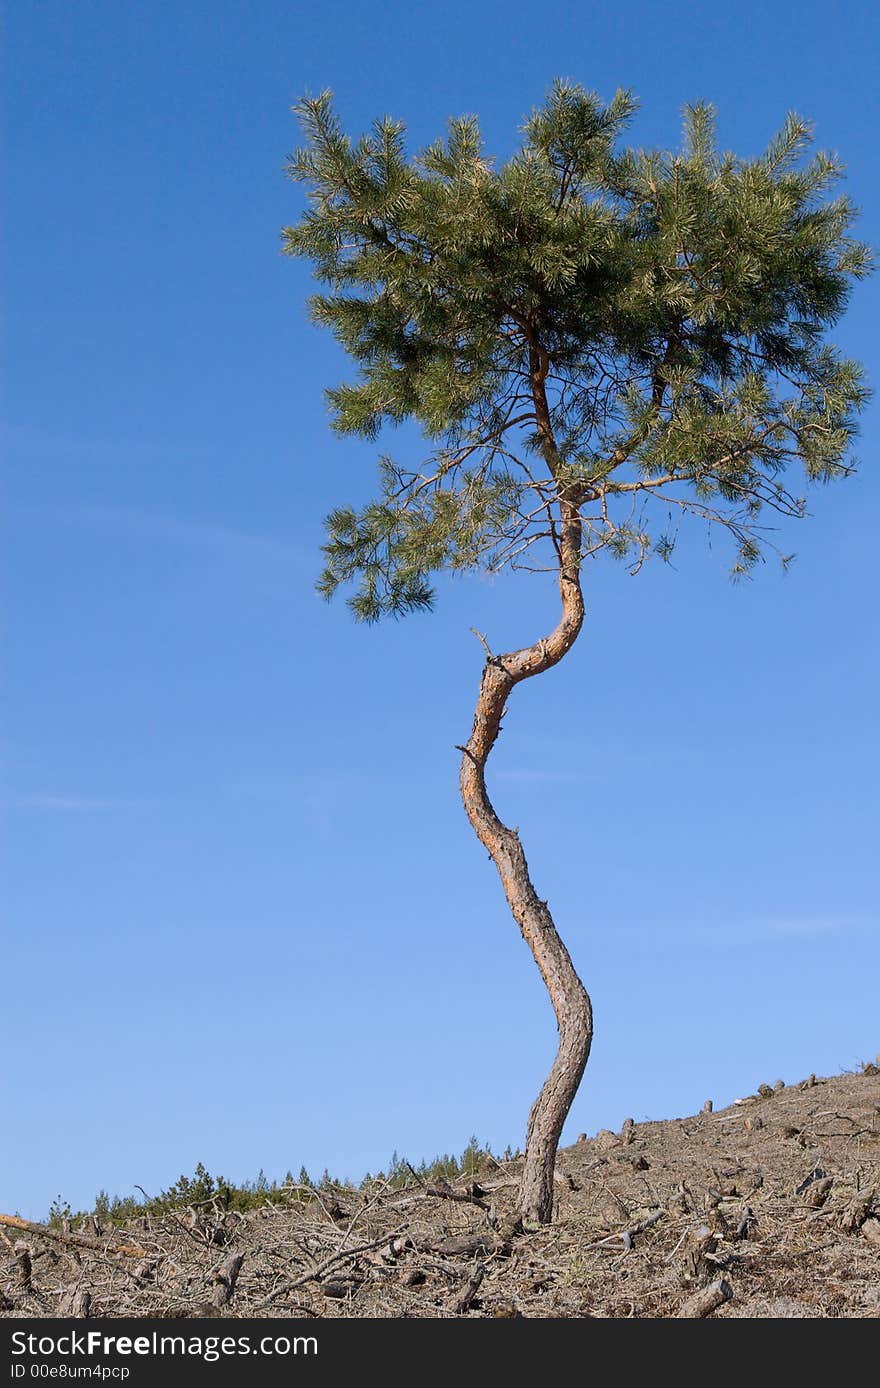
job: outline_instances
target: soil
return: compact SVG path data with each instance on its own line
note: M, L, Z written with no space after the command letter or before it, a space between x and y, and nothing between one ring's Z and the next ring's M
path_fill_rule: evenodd
M3 1316L298 1317L518 1317L543 1318L626 1317L880 1318L880 1074L875 1068L789 1087L769 1086L721 1111L661 1122L626 1124L620 1133L602 1132L559 1152L553 1225L522 1231L516 1220L517 1162L488 1164L469 1185L391 1189L379 1183L361 1190L328 1191L243 1213L223 1212L215 1203L158 1218L139 1217L122 1229L87 1220L48 1231L0 1227L0 1312Z

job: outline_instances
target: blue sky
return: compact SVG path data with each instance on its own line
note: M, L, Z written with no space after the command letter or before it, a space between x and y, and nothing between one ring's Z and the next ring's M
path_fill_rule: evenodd
M793 108L815 119L819 142L842 153L867 240L878 236L876 8L866 3L745 5L452 3L438 6L93 0L10 6L6 24L7 156L4 614L5 720L1 1208L38 1218L57 1194L81 1206L98 1192L162 1188L200 1161L234 1179L307 1167L358 1177L399 1150L415 1160L479 1137L498 1147L522 1143L528 1110L554 1052L555 1025L539 979L457 800L457 744L468 734L481 657L472 625L502 649L546 629L556 610L551 581L527 576L444 585L435 613L368 630L313 595L324 513L371 491L376 448L330 435L321 391L346 375L340 351L306 320L307 267L279 255L279 228L296 218L302 193L281 172L298 135L289 108L301 93L331 86L350 131L387 111L408 120L414 146L428 142L450 114L479 113L492 151L509 154L521 120L557 74L609 94L630 85L642 100L635 141L674 144L684 100L714 100L723 144L754 154ZM588 624L575 653L554 673L515 693L490 782L501 815L519 825L532 868L596 1004L596 1045L565 1135L729 1101L761 1082L850 1067L877 1052L877 741L876 538L878 414L866 415L859 476L812 497L813 518L784 533L799 560L785 578L772 566L732 589L725 554L692 537L671 569L654 564L634 580L611 562L588 573ZM836 338L880 379L875 342L880 284L862 285Z

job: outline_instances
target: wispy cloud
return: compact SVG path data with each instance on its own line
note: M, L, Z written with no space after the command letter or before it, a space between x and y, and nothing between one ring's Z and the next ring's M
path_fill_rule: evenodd
M74 813L115 809L126 803L115 799L109 799L71 795L41 794L31 794L14 797L12 803L15 808L64 813Z
M307 554L303 548L207 520L184 518L138 508L92 506L56 511L51 518L63 524L87 529L113 539L172 544L195 548L228 561L258 562L283 567L314 566L314 554Z
M818 916L816 917L792 917L773 920L767 923L767 932L774 936L796 938L815 938L857 929L864 923L849 917Z
M15 516L22 523L40 527L53 526L80 531L111 544L152 549L159 547L185 552L206 570L234 576L237 583L243 579L263 593L289 599L292 589L301 590L305 583L310 589L318 563L317 548L289 544L277 539L200 518L182 517L144 508L120 506L83 506L59 508L20 507Z
M336 824L340 815L346 811L357 791L360 778L352 774L328 772L324 773L303 774L296 777L290 791L296 802L302 819L313 828L322 831L330 831Z
M544 768L514 768L491 769L488 775L497 780L527 784L594 784L602 781L606 778L600 773L595 773L584 770Z

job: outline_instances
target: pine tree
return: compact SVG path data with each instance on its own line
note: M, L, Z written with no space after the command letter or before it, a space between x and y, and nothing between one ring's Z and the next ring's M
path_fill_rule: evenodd
M374 440L385 426L415 420L426 438L424 461L414 469L383 456L376 498L363 508L340 507L329 514L321 592L329 598L344 584L355 617L369 622L431 607L434 576L446 571L538 570L554 575L562 604L558 622L543 638L501 655L486 651L473 728L462 752L460 786L468 819L498 867L507 900L549 989L560 1033L558 1054L529 1118L521 1196L522 1216L531 1223L551 1220L554 1160L561 1129L585 1069L592 1038L591 1004L545 903L534 890L518 834L501 822L487 794L484 771L514 686L557 665L578 639L584 619L582 580L588 560L609 552L637 571L651 555L670 560L680 517L694 516L732 538L734 576L743 576L775 546L768 519L804 517L808 487L847 475L857 416L867 397L860 367L826 342L855 282L870 271L869 250L851 235L856 209L834 190L843 170L837 159L811 151L811 127L791 114L762 157L745 159L717 150L711 106L688 106L679 152L618 148L636 104L623 90L607 105L580 87L558 82L524 126L521 148L502 166L486 156L476 118L451 120L446 135L412 158L402 124L386 117L355 143L343 132L328 92L297 106L306 142L290 159L289 174L309 189L306 212L283 233L286 253L309 258L323 290L310 300L313 319L331 330L357 366L355 379L327 392L336 430ZM797 466L806 486L788 479Z

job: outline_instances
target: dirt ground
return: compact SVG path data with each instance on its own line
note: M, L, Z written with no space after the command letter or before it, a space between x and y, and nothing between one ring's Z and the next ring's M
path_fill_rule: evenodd
M240 1213L223 1212L215 1202L158 1219L136 1218L124 1230L85 1220L56 1230L0 1226L0 1312L3 1316L444 1317L880 1317L880 1073L869 1065L863 1072L775 1088L769 1085L726 1109L669 1121L633 1124L580 1141L558 1154L556 1219L551 1227L522 1231L515 1220L517 1162L485 1166L475 1183L391 1190L379 1183Z

